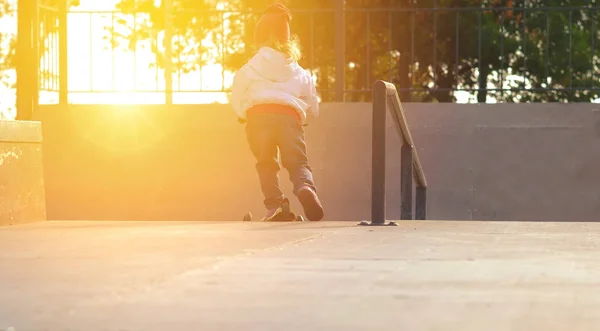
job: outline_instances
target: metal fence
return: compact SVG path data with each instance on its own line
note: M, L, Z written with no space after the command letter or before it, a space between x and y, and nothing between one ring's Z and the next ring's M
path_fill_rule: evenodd
M38 38L39 65L39 86L40 92L59 93L59 42L58 34L59 8L48 6L40 3L38 12L39 22L39 29L35 38Z
M301 64L313 72L324 101L370 101L372 81L380 79L395 83L403 101L482 102L493 100L521 102L532 101L587 101L597 99L600 85L595 82L598 75L597 24L597 3L575 7L542 7L531 1L521 0L513 7L343 8L343 1L336 1L338 7L327 9L293 9L292 33L299 34L304 53ZM140 96L139 102L189 103L220 100L225 101L234 72L253 52L247 45L251 42L252 29L261 12L218 9L197 10L182 8L171 8L169 0L165 6L151 9L129 8L111 11L71 11L68 15L69 25L78 29L69 29L69 70L77 72L77 78L70 74L69 100L76 100L78 95L97 95L99 99L106 99L105 94L127 94L130 101L132 92ZM58 60L52 57L41 57L44 64L40 69L40 88L56 92L58 82L56 76L42 72L56 73ZM45 33L49 48L57 42Z

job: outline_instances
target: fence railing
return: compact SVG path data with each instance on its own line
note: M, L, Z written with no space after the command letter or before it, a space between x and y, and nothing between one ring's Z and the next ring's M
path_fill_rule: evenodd
M513 1L512 7L492 7L493 1L483 1L484 7L436 7L437 1L430 1L431 7L401 6L393 4L388 8L352 8L343 0L334 0L329 8L293 9L292 31L300 36L304 55L300 63L314 74L323 101L371 101L371 83L379 79L393 83L404 102L435 101L441 102L532 101L587 101L600 99L599 71L600 63L598 0L579 6L544 6L542 1L525 0ZM19 7L19 22L31 21L37 29L19 28L20 53L26 54L31 45L40 45L37 64L33 58L17 63L24 80L36 79L39 85L26 94L37 95L42 91L60 95L60 103L143 99L163 103L226 102L233 73L252 51L246 45L251 42L252 29L261 12L222 7L201 9L176 7L174 0L165 0L163 5L96 11L73 7L68 13L63 0L60 6ZM69 54L67 58L67 21L71 23L69 33ZM67 65L78 75L67 75ZM28 42L26 33L35 39Z
M358 223L362 225L398 225L393 221L386 223L386 134L387 124L386 118L389 111L394 122L394 126L401 140L401 206L401 220L408 220L413 219L413 206L418 220L425 220L427 207L427 183L423 168L421 163L396 89L393 84L381 80L375 82L373 86L372 155L372 175L371 220ZM413 178L416 179L416 200L413 205Z
M324 100L349 101L370 101L371 83L378 78L395 84L405 101L451 101L459 93L481 101L491 98L516 101L530 99L535 100L535 96L555 94L559 100L584 94L592 98L600 93L600 85L596 81L599 69L596 24L598 6L553 7L526 5L527 1L519 1L524 5L511 7L388 8L294 9L293 31L300 35L304 51L303 65L314 71ZM193 92L229 92L225 71L235 71L235 65L228 64L232 58L239 56L232 46L251 31L261 11L199 10L165 7L161 10L173 12L163 29L165 45L160 67L155 67L156 75L155 87L143 88L134 85L128 92L188 93ZM142 41L139 36L152 39L151 43L159 44L155 30L148 28L150 14L142 12L125 13L116 11L94 12L74 12L68 15L73 18L85 15L96 22L107 20L106 33L114 36L114 29L128 17L131 31L130 46ZM220 17L214 26L217 44L194 53L191 41L198 37L189 35L188 27L174 26L173 21L195 18ZM212 79L220 81L219 86L207 88L199 84L185 85L182 78L201 81L203 68L187 70L213 51L213 64L224 65L223 71ZM227 21L243 21L244 26L234 33L225 28ZM108 92L111 88L95 89L90 82L90 88L73 90L73 92ZM107 42L107 34L97 35L89 39ZM139 69L135 66L132 74L137 77ZM112 75L126 75L113 69ZM140 76L138 82L148 81Z

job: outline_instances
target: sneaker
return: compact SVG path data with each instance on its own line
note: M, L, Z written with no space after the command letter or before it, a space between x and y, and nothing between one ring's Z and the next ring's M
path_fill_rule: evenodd
M298 198L300 202L303 207L305 214L309 221L320 221L324 215L324 211L321 203L315 191L311 187L305 186L300 188L298 192Z
M281 210L280 206L279 208L276 208L268 210L267 211L265 215L261 220L262 221L269 221L281 211Z

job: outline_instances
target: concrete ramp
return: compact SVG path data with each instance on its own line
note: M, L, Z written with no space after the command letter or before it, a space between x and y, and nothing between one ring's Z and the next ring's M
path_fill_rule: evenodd
M332 222L290 224L182 222L76 222L47 222L0 228L0 331L12 327L16 330L385 330L460 330L464 331L499 330L596 330L600 322L600 266L597 262L600 237L600 223L450 222L400 222L400 227L356 227L354 223Z

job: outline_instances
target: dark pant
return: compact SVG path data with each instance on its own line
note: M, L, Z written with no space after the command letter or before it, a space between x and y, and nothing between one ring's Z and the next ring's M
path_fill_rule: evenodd
M258 173L262 192L265 198L264 202L266 209L273 209L279 207L284 197L280 189L278 173L280 169L278 157L278 149L281 159L281 163L288 172L296 194L301 187L306 186L310 187L316 191L311 170L309 166L304 138L304 130L296 118L287 114L263 113L249 116L246 126L247 139L251 150L257 160L256 168Z

